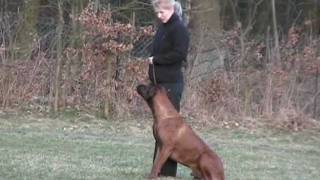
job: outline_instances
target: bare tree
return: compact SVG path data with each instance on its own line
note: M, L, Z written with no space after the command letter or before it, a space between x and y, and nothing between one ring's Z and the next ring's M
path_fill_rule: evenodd
M277 21L276 17L277 17L276 13L276 9L275 0L273 0L271 1L272 5L272 18L273 26L273 30L275 45L274 49L275 51L275 55L274 60L277 65L280 60L279 42L279 38L278 29Z
M54 102L53 107L54 112L57 112L59 109L59 105L61 93L61 79L62 67L63 49L63 40L62 38L64 22L62 5L63 6L61 1L59 1L58 4L59 15L59 19L57 29L57 54L56 69L54 90L55 94Z

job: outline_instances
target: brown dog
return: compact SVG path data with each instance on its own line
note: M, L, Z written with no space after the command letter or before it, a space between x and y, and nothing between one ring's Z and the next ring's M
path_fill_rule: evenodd
M199 175L204 180L225 180L223 165L221 159L206 145L184 121L183 119L171 103L163 87L150 85L149 86L143 85L138 85L137 91L147 102L152 111L154 117L153 132L155 138L158 144L158 152L155 158L151 173L150 178L158 177L161 168L167 159L170 158L192 169L193 172Z

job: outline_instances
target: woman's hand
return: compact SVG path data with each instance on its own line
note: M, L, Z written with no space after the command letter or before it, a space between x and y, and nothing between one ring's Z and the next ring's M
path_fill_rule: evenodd
M153 56L152 56L148 58L149 64L153 64Z

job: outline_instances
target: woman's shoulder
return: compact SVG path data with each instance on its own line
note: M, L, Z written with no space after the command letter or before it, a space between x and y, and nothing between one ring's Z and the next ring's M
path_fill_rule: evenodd
M184 22L182 21L184 20L179 20L177 21L176 21L175 25L178 27L187 29L187 28Z
M175 21L172 25L170 29L173 31L183 31L187 32L188 30L186 26L182 20L179 20Z

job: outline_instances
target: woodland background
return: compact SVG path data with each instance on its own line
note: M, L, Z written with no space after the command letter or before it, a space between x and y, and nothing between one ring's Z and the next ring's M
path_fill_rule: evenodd
M319 84L320 62L320 0L181 0L184 10L184 19L190 32L191 40L188 61L184 69L186 85L182 105L182 114L192 120L203 125L222 126L227 128L238 127L254 128L262 123L273 128L283 128L297 130L308 128L319 128L320 116ZM107 118L117 118L138 117L142 114L150 114L142 99L135 92L136 85L142 82L147 83L147 66L146 59L156 24L156 20L149 0L108 0L0 0L0 109L4 111L11 110L51 113L57 113L69 110L83 111Z

